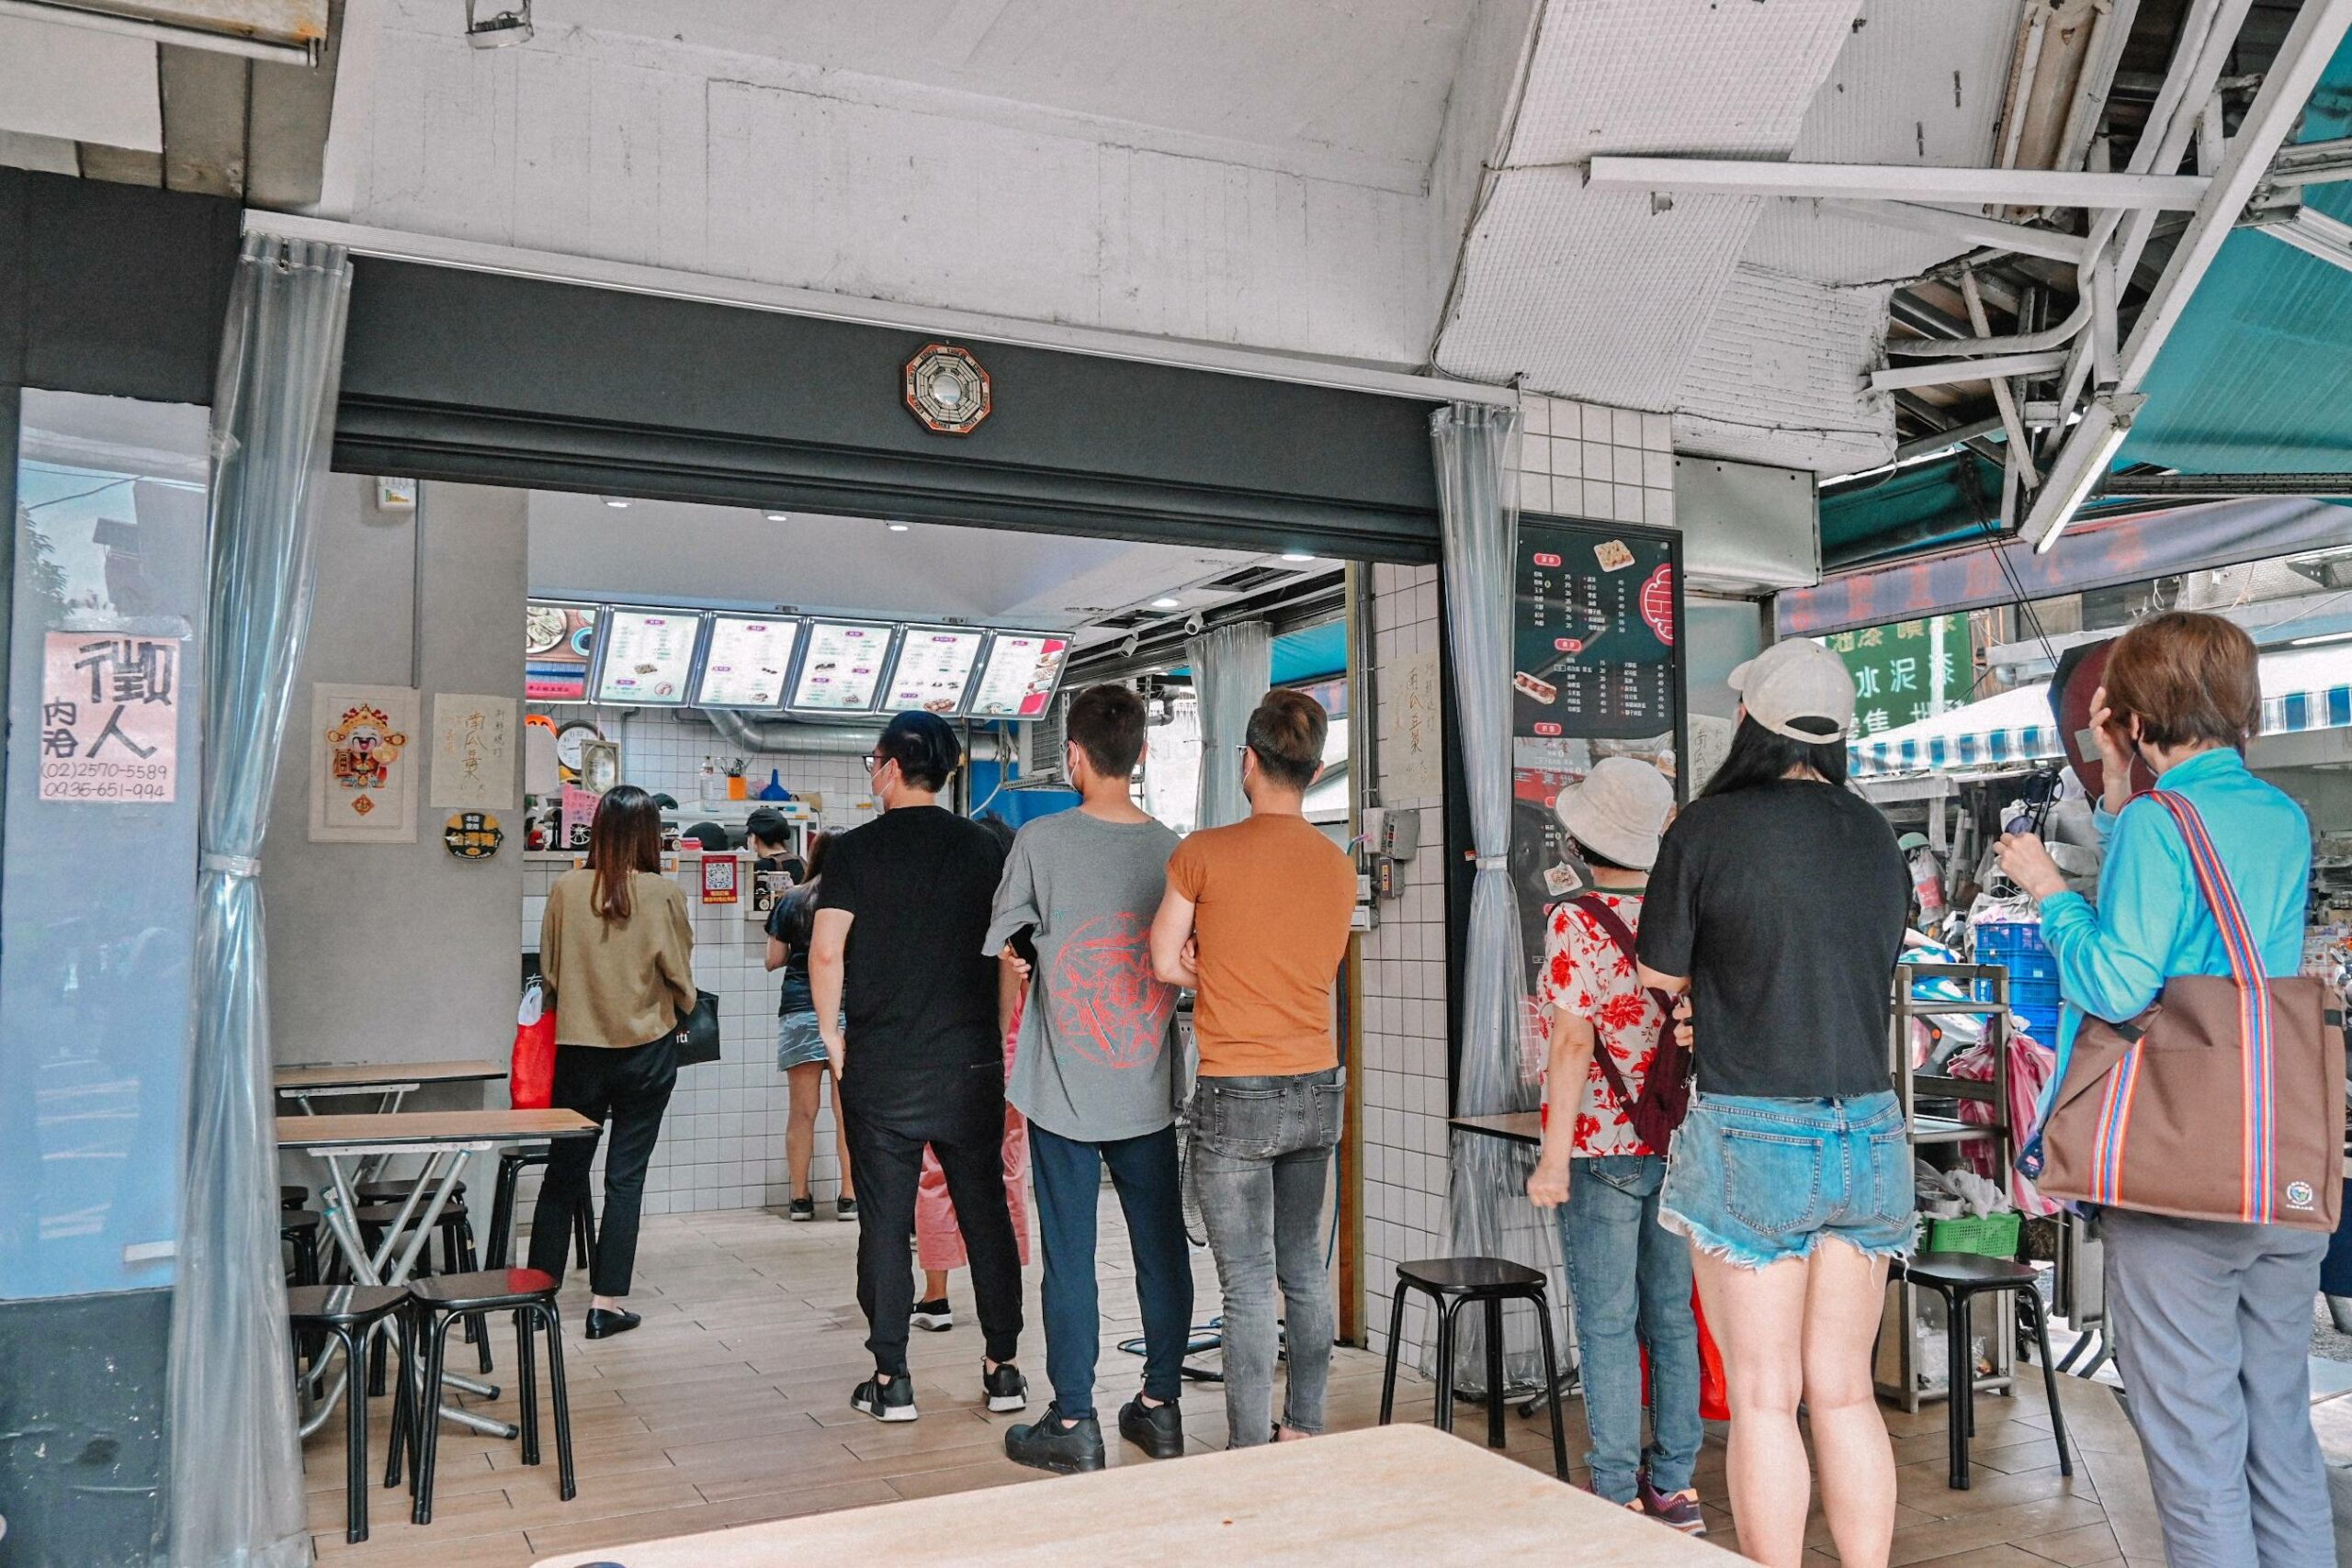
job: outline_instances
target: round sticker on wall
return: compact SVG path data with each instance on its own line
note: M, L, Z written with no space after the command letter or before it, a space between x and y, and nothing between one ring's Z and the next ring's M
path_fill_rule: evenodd
M503 831L495 816L479 811L464 811L453 815L447 819L443 835L445 844L452 855L463 859L485 859L494 854L503 842Z

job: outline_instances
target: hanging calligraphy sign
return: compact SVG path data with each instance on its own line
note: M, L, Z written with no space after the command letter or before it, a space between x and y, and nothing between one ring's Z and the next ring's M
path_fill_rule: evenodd
M51 631L45 635L38 798L48 802L161 804L175 800L181 694L180 642L172 637Z

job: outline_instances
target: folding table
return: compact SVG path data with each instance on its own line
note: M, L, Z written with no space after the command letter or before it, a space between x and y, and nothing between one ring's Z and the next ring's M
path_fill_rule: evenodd
M559 1110L491 1110L345 1115L315 1114L279 1117L276 1123L279 1150L309 1153L326 1164L331 1180L321 1195L326 1225L360 1284L404 1284L472 1155L517 1145L594 1135L600 1125L573 1111ZM370 1255L356 1221L356 1177L348 1162L401 1155L422 1155L425 1161L416 1183L376 1252ZM492 1435L513 1438L514 1428L453 1406L442 1406L443 1417ZM322 1424L342 1390L339 1382L305 1423L305 1433ZM449 1383L487 1397L496 1393L493 1387L452 1372Z

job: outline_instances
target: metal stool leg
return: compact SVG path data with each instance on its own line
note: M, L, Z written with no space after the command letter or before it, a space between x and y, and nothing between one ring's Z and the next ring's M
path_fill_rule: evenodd
M1506 1441L1504 1413L1505 1398L1505 1359L1504 1356L1502 1303L1500 1297L1489 1297L1485 1302L1486 1351L1488 1421L1487 1445L1494 1450L1502 1448Z
M367 1363L365 1336L345 1324L333 1329L345 1349L348 1374L346 1402L346 1540L356 1544L368 1539L367 1457L368 1413L365 1382L359 1371Z
M1394 1399L1401 1351L1401 1334L1408 1286L1400 1280L1393 1292L1392 1311L1385 1366L1379 1425L1389 1425L1393 1417Z
M568 1407L568 1393L563 1359L560 1309L551 1301L540 1310L547 1331L551 1406L559 1459L560 1499L566 1501L574 1499L577 1490Z
M1549 1407L1556 1477L1565 1483L1568 1479L1568 1464L1559 1397L1559 1377L1553 1328L1547 1295L1540 1291L1531 1300L1538 1314L1545 1384L1545 1395Z
M403 1463L414 1441L416 1371L409 1312L405 1305L392 1316L390 1338L396 1338L400 1363L384 1483L386 1489L399 1486L402 1478Z
M1453 1431L1453 1405L1454 1394L1454 1368L1455 1331L1453 1304L1441 1297L1434 1303L1438 1323L1435 1425L1441 1431Z
M441 1423L439 1408L447 1336L454 1318L436 1315L426 1326L426 1348L416 1425L421 1441L413 1469L413 1505L411 1518L420 1527L431 1523L433 1501L432 1493L437 1461L437 1445Z
M520 1461L528 1467L540 1463L537 1382L537 1363L533 1335L535 1311L530 1308L519 1308L513 1314L517 1335L519 1418L521 1433Z
M2020 1308L2029 1314L2045 1384L2045 1392L2056 1442L2062 1476L2072 1478L2073 1466L2059 1393L2057 1373L2052 1357L2047 1329L2046 1314L2038 1292L2029 1286L2018 1292Z
M1957 1292L1946 1292L1948 1339L1948 1427L1949 1485L1955 1490L1971 1489L1969 1433L1973 1419L1973 1359L1970 1343L1969 1313L1966 1296Z
M493 1269L507 1267L511 1250L515 1202L522 1167L519 1161L502 1156L496 1179L492 1208L482 1267Z

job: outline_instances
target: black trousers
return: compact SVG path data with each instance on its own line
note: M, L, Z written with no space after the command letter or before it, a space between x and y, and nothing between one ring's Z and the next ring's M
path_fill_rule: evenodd
M552 1084L552 1105L611 1125L612 1138L605 1167L605 1197L591 1275L594 1294L625 1297L631 1289L645 1177L678 1072L672 1038L666 1036L646 1044L624 1048L559 1045ZM553 1139L531 1226L527 1267L563 1278L576 1205L585 1202L600 1132L593 1136Z
M972 1129L967 1135L914 1135L859 1116L854 1103L847 1109L846 1126L859 1200L858 1302L870 1325L867 1344L878 1371L895 1377L908 1376L906 1355L915 1290L910 1249L923 1151L927 1143L939 1159L965 1242L988 1359L1001 1362L1014 1359L1023 1325L1021 1264L1003 1184L1001 1100L997 1101L992 1132L982 1135L980 1117L956 1118Z

